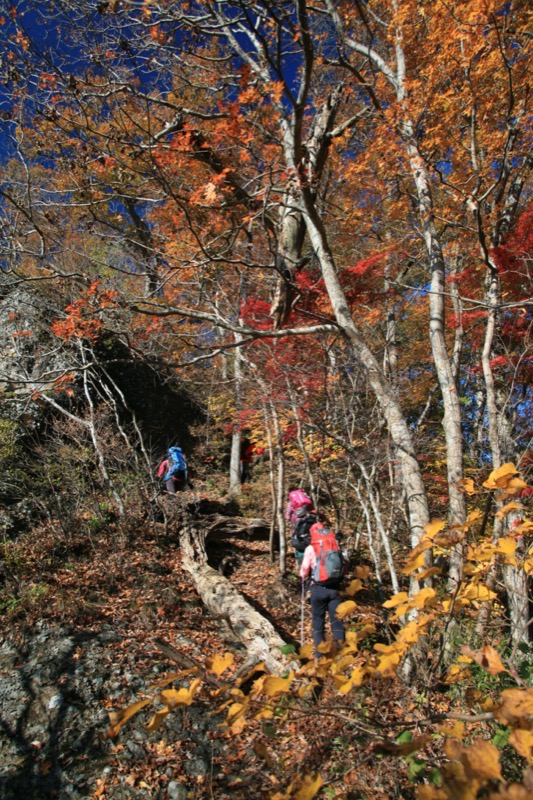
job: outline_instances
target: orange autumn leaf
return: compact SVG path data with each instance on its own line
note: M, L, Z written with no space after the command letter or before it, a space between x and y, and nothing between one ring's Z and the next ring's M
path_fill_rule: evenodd
M469 782L476 782L492 780L498 780L502 779L499 750L490 742L479 738L472 745L464 746L454 739L447 739L444 748L446 755L452 760L458 761L463 765L465 776Z
M521 719L533 716L533 688L513 688L504 690L500 695L500 705L494 712L497 719L504 724L509 724Z
M281 793L277 792L270 796L269 800L313 800L322 787L323 780L320 774L314 775L297 776L295 780L290 784L286 792Z
M515 728L511 733L509 737L509 742L521 756L527 760L531 765L533 762L533 731L520 728Z
M487 645L476 652L472 651L470 647L466 646L462 647L461 650L462 654L471 658L483 668L491 674L495 675L503 672L507 672L507 670L495 648L489 645Z

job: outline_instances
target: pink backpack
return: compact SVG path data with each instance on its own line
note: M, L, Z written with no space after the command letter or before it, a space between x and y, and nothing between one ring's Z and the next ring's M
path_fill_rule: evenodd
M301 489L297 489L289 492L289 499L292 505L294 511L303 506L309 505L308 506L312 507L313 503L306 493Z

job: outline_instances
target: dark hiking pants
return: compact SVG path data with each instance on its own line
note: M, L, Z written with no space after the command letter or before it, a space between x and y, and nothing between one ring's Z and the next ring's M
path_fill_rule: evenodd
M311 605L312 615L313 637L315 648L325 640L325 624L326 614L328 612L334 641L344 641L344 623L335 616L335 611L342 601L339 591L335 589L313 584L311 588ZM317 656L321 655L317 650Z

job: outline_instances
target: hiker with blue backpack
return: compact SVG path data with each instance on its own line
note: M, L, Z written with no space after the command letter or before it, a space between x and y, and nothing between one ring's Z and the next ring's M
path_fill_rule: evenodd
M321 654L319 647L325 640L325 620L328 613L334 641L341 644L345 637L343 621L338 619L335 612L342 601L340 593L341 584L346 571L346 561L337 536L321 520L310 527L310 543L305 549L300 571L303 588L305 580L310 578L310 597L312 616L313 639L316 659L320 658Z
M182 450L179 446L174 446L169 448L166 458L162 460L157 471L157 477L163 479L168 493L173 494L185 487L188 482L188 470L186 458Z

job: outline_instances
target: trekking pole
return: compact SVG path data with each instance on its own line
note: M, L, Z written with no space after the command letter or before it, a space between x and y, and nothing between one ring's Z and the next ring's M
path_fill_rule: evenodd
M303 648L304 642L304 622L305 600L305 580L306 579L302 578L302 582L301 605L301 645Z

